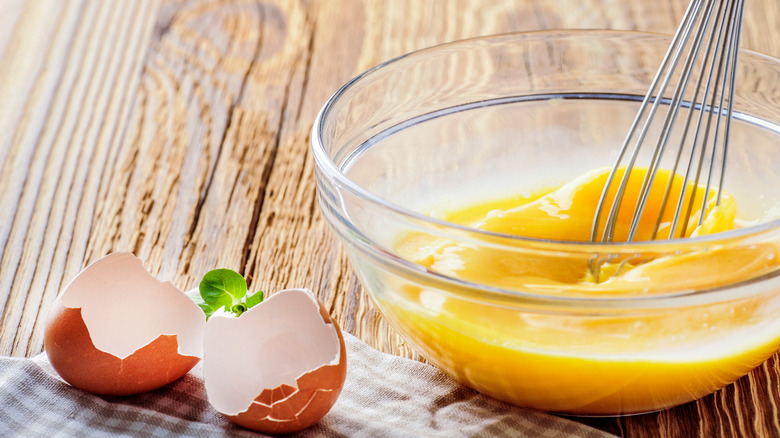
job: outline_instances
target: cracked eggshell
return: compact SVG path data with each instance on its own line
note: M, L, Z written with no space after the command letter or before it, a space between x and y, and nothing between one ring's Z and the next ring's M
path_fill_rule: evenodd
M204 367L204 379L209 401L215 409L240 426L264 433L281 434L299 431L317 422L327 413L337 400L346 378L346 349L340 329L311 291L304 289L289 289L276 293L235 319L223 314L213 314L206 325Z
M73 386L93 393L105 395L132 395L152 390L168 384L186 374L203 356L203 340L206 318L202 310L179 289L168 282L160 282L144 269L142 261L129 253L112 253L90 265L78 274L57 297L47 319L44 336L44 347L52 365L62 378Z

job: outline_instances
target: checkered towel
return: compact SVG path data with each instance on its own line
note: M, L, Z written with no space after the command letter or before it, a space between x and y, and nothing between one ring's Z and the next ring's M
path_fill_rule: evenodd
M611 435L572 421L546 414L514 407L479 394L458 384L432 366L378 352L356 338L345 333L348 356L348 373L344 389L336 405L320 422L299 434L304 437L368 437L405 436L447 437L468 436L513 437L602 437ZM240 428L227 421L209 405L202 383L202 369L199 365L183 378L167 386L145 394L129 397L99 397L71 387L56 377L45 355L41 354L31 359L0 357L0 437L76 437L91 436L161 437L170 436L203 437L224 436L255 437L260 435Z

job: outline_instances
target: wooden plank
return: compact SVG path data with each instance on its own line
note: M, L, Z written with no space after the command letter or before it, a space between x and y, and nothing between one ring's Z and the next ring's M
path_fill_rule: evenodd
M6 0L2 6L2 14L0 14L0 65L5 65L4 57L7 47L12 40L16 26L25 8L25 4L24 0Z
M58 290L85 265L110 251L131 250L146 260L146 268L184 288L193 287L204 272L215 267L232 267L247 275L252 286L272 293L285 287L304 286L314 289L343 328L386 352L421 359L387 324L360 287L341 248L323 222L316 203L309 133L317 110L341 84L374 65L413 50L453 40L496 33L553 28L605 28L673 32L688 0L657 2L614 0L493 1L455 0L421 2L414 0L211 1L123 2L31 0L25 3L13 2L0 17L0 209L11 218L0 221L0 354L29 355L41 352L43 317ZM780 374L775 357L737 384L697 402L659 413L616 419L580 420L622 436L655 436L780 435L778 381ZM774 0L748 1L743 46L780 57L780 5Z
M89 233L91 215L98 184L96 178L103 171L112 140L116 141L127 122L127 113L140 73L140 62L144 56L157 6L154 2L127 2L127 8L113 8L108 3L92 2L88 4L49 2L27 4L5 55L16 80L5 83L2 93L14 103L9 120L19 120L1 147L7 153L0 179L0 208L11 216L0 225L0 292L0 304L3 309L3 323L0 329L0 350L15 355L35 355L42 347L42 318L64 280L72 277L83 265L84 235ZM49 24L48 16L61 18ZM41 54L30 58L30 53Z

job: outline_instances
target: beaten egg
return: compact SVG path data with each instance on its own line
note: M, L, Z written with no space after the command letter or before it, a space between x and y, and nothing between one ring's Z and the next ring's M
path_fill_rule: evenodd
M397 294L380 297L377 302L400 330L406 332L423 354L459 380L488 395L523 406L564 413L599 415L639 413L685 403L717 390L748 372L780 348L780 321L763 314L772 294L758 294L748 299L683 309L605 311L575 317L561 312L527 309L418 284L409 283L396 286ZM727 286L757 278L778 268L778 245L774 242L714 246L689 250L682 238L677 252L673 244L663 253L615 254L594 265L591 257L547 251L506 249L417 232L405 232L397 238L396 249L402 257L447 277L522 293L574 297L651 297L677 291L698 291ZM527 198L520 196L484 202L444 213L445 220L489 232L556 241L589 242L593 217L610 169L600 169L588 173L556 189ZM694 193L691 221L675 230L675 237L696 237L734 229L738 225L736 201L724 192L716 206L717 189L689 184L685 193ZM637 231L636 240L649 240L655 231L661 239L668 237L683 178L664 170L657 177ZM615 241L624 240L646 169L632 170L615 232ZM671 177L670 206L661 212L664 188ZM653 228L660 213L659 229Z

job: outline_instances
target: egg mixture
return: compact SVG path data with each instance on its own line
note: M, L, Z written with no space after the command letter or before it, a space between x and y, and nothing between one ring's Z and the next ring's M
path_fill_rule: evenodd
M761 293L717 304L655 309L590 311L534 309L501 302L499 298L472 297L418 284L399 285L396 295L378 300L388 317L405 321L398 325L424 355L464 383L502 400L549 411L594 415L628 414L660 409L696 399L730 383L751 370L780 348L780 322L766 313L780 305L772 293ZM413 231L400 236L395 247L402 257L449 277L520 292L569 297L648 297L664 293L715 288L758 277L775 270L780 262L778 244L770 242L700 245L692 249L680 238L678 252L667 246L664 253L616 254L594 263L590 255L536 249L525 252L521 247L509 251L495 246L456 241ZM484 202L446 213L445 220L490 232L549 240L589 242L591 225L609 170L599 168L555 189L529 197L519 196ZM682 204L685 210L692 201L690 221L674 230L674 237L697 237L737 228L735 199L723 192L716 206L717 189L689 184ZM652 189L634 240L668 237L684 178L661 170ZM646 168L632 170L617 219L615 241L625 240ZM673 184L659 226L655 226L669 178ZM609 205L616 189L607 195Z

